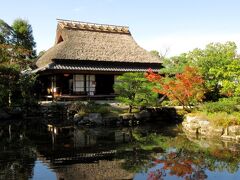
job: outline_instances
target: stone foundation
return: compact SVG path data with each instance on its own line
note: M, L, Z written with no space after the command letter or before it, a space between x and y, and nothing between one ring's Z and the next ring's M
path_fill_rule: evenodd
M214 126L207 120L203 118L196 116L186 115L186 117L184 121L182 122L183 128L184 131L189 134L197 135L201 135L207 137L217 138L221 138L225 140L234 141L236 141L240 143L240 125L234 125L226 127L227 128L223 127L217 126L219 127Z

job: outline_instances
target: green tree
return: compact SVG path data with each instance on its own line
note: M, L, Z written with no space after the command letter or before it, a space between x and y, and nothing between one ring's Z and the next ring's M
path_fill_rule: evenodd
M222 72L227 72L229 66L236 57L237 53L237 47L235 43L233 42L227 42L223 44L221 43L211 43L207 45L205 49L196 49L189 53L188 52L188 57L193 65L199 68L205 82L204 84L207 91L206 97L211 100L217 100L220 96L221 98L221 93L222 83L226 78Z
M230 64L226 66L226 69L224 69L220 70L219 74L224 78L221 82L221 87L222 85L221 92L221 93L226 95L229 96L240 96L240 59L234 59Z
M157 101L158 94L154 92L152 92L152 83L148 82L143 73L126 73L117 78L117 82L115 83L114 88L115 92L120 95L116 99L123 103L129 105L129 113L131 113L133 108L136 107L152 105Z
M182 73L184 69L185 66L190 64L190 60L188 58L188 54L184 53L183 54L169 58L164 58L163 61L163 68L159 70L161 74L165 74L167 76L173 76L178 73Z
M158 51L156 50L151 50L150 53L155 56L159 58L160 58L160 55Z
M12 27L2 20L0 20L0 106L10 106L14 102L16 102L22 98L26 98L23 89L22 81L23 75L22 77L21 71L27 68L31 61L26 60L27 57L32 57L35 45L32 34L31 26L25 20L18 19L14 22ZM27 83L23 86L27 86L28 91L31 91L29 87L33 85L31 79L29 79L24 82ZM18 98L12 98L16 93L21 94L16 96Z
M17 88L17 84L19 79L20 71L18 66L10 65L0 65L0 101L0 105L3 106L10 106L12 103L12 97L13 93Z
M12 28L14 32L14 39L16 46L18 46L27 50L29 50L30 54L29 52L30 57L28 58L32 58L36 56L36 52L34 48L35 48L36 44L34 40L33 34L32 27L28 22L28 21L21 19L17 19L13 22L12 27Z
M11 49L11 45L13 42L13 32L14 34L13 30L7 23L0 19L0 63L9 62L11 60L9 48Z

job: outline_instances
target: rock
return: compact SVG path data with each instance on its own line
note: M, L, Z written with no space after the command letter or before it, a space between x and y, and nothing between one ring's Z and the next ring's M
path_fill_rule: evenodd
M195 116L191 116L187 115L185 119L186 122L189 123L198 123L199 119L199 118Z
M148 120L149 120L151 116L151 113L146 110L144 110L138 113L136 113L135 112L134 117L139 120L141 119L145 120L143 119Z
M198 132L201 127L199 123L199 120L195 117L187 116L186 118L182 123L183 126L186 131L188 131L188 132L193 134L194 132L194 134L198 133Z
M240 135L240 126L239 125L235 125L233 126L229 126L228 129L228 134L233 136Z
M205 120L199 120L198 122L201 127L208 127L210 123L209 121Z
M215 137L221 137L224 133L224 128L222 127L217 127L209 126L207 135Z
M76 122L80 121L83 117L78 114L74 114L73 120Z
M84 118L83 116L79 122L78 120L78 125L84 125L90 123L89 117L88 116L84 116Z
M126 114L122 114L119 116L123 119L121 120L131 120L135 118L134 115L135 114L128 113L124 113Z
M22 115L22 109L20 107L16 107L11 110L11 115L16 116Z
M200 127L198 131L199 134L205 135L209 132L208 128L210 124L210 122L206 120L200 120L199 123Z
M89 119L89 121L93 123L100 124L104 123L103 122L102 119L102 115L99 113L89 113L89 117L88 115Z
M240 135L237 135L236 137L236 141L239 142L240 142Z
M104 124L107 125L116 124L120 122L120 120L119 116L115 115L106 115L108 116L104 116L103 119Z
M235 136L223 135L220 137L225 140L235 140L237 138Z
M0 110L0 120L2 120L9 119L11 116L9 114L2 110Z

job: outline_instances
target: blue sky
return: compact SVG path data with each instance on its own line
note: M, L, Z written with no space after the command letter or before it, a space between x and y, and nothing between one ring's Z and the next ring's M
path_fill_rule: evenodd
M128 25L137 43L148 50L155 49L163 53L168 50L167 55L170 56L186 52L196 47L203 48L207 43L214 42L224 42L229 40L234 41L239 45L240 41L240 0L43 0L39 1L33 0L6 0L1 2L0 11L0 18L10 24L17 18L27 19L32 26L38 52L50 48L54 43L56 27L56 18L67 19L100 23L122 25Z

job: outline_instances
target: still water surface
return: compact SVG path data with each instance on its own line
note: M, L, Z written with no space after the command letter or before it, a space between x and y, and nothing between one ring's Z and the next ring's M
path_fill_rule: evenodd
M12 179L23 180L27 179L40 180L56 180L101 179L131 179L142 180L146 179L150 180L161 179L240 179L240 145L235 143L225 142L218 140L210 140L199 137L188 137L182 132L180 127L160 124L144 125L138 127L100 128L90 128L76 127L71 125L55 124L43 125L38 122L29 120L24 122L2 123L0 127L0 179Z

